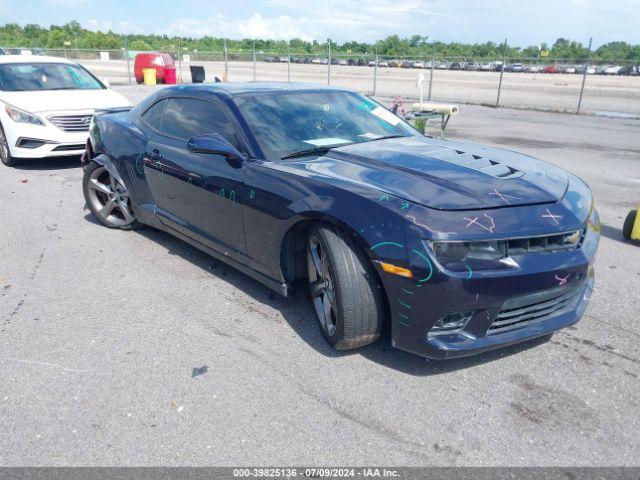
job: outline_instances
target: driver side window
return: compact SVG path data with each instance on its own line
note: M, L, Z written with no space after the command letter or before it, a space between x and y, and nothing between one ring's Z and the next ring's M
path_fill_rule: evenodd
M243 150L233 124L221 108L216 103L192 98L169 98L167 103L159 130L166 135L186 140L191 137L214 133L220 134L239 150Z

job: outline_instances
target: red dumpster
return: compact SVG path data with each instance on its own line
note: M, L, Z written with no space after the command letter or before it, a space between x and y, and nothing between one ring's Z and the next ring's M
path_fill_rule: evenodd
M164 80L166 84L176 84L176 68L174 67L165 67L164 74Z

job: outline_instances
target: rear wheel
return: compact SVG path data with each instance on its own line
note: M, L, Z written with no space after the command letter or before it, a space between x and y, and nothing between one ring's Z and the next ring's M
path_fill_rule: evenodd
M311 297L320 325L322 334L329 344L339 350L355 348L374 342L379 337L384 318L384 305L382 289L376 273L371 263L348 238L332 226L317 226L311 230L307 243L307 260L308 278Z
M85 170L83 180L83 190L86 202L89 208L101 224L109 228L132 229L138 228L142 225L136 219L132 209L130 197L126 187L119 182L104 166L92 161Z
M18 164L18 160L13 157L10 152L8 141L3 128L0 124L0 160L4 165L9 166L14 166Z
M624 223L623 228L623 236L627 239L631 239L631 236L635 220L636 220L636 216L639 212L636 210L632 210L627 216Z

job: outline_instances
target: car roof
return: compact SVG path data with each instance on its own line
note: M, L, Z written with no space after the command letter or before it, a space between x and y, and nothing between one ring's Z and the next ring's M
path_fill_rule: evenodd
M335 91L342 91L351 92L351 90L332 86L298 82L220 82L211 84L195 84L181 85L164 88L163 92L169 94L196 92L204 92L232 97L237 95L267 93L302 92L308 93L312 92Z
M76 64L76 63L67 59L56 57L49 56L29 55L2 55L0 58L0 64L15 63L51 63L72 64Z

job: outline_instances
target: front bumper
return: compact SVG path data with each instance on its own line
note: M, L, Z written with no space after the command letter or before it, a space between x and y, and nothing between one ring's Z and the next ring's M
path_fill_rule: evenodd
M45 126L14 122L10 119L6 118L3 123L11 154L14 158L30 159L78 155L83 153L86 141L89 136L89 131L70 132L62 130L45 119Z
M600 234L598 230L589 228L581 247L575 250L544 254L524 255L518 258L518 268L510 272L476 271L470 277L451 275L437 269L429 281L421 285L398 276L380 275L384 278L392 319L392 345L399 349L432 359L446 359L468 356L538 338L578 322L583 315L593 291L594 279L593 261ZM466 324L448 332L431 330L438 320L468 312Z

